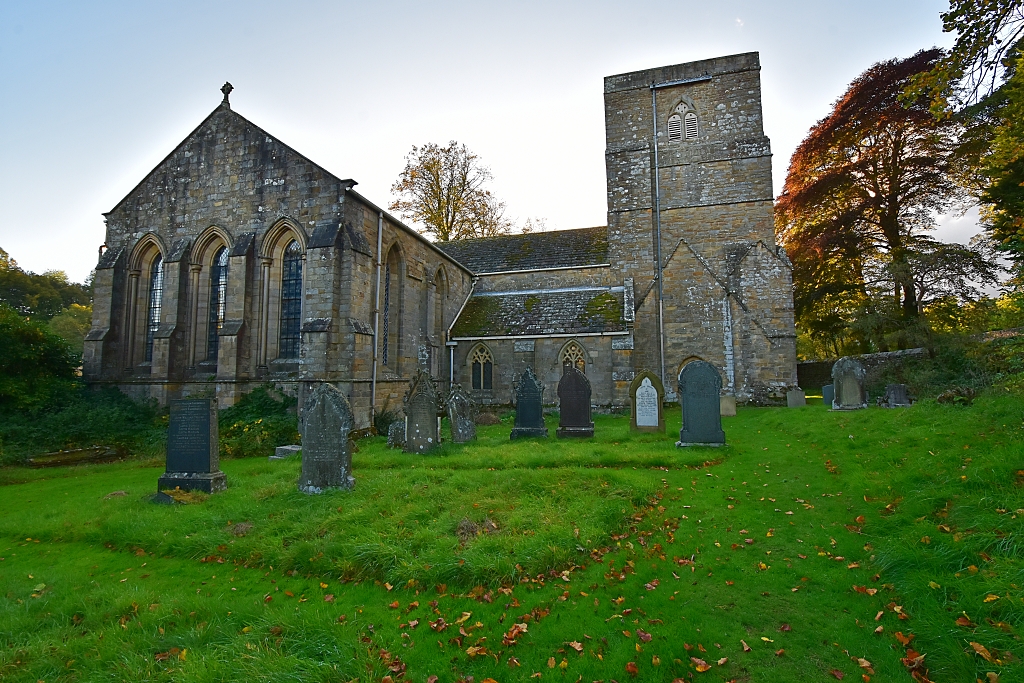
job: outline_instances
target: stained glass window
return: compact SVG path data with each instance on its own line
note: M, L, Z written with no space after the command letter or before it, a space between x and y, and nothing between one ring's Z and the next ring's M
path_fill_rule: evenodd
M281 312L280 316L279 357L285 359L294 359L299 357L301 330L302 270L303 266L301 249L296 241L292 241L287 247L284 254L281 293Z
M210 292L209 307L207 359L216 363L219 347L219 332L224 323L226 304L228 253L227 249L222 247L215 256L210 273Z
M164 276L162 265L162 258L159 254L154 260L151 266L150 273L146 335L145 358L146 363L152 361L155 334L159 328L161 321L162 299Z

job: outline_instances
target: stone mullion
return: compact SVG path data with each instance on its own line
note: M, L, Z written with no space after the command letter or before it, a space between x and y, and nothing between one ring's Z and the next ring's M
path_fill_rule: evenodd
M126 354L124 366L126 370L133 370L135 363L135 355L138 300L139 283L141 274L141 270L131 270L129 274L129 282L128 293L125 310L125 319L126 323L124 329Z
M202 267L197 264L190 265L190 285L191 293L190 300L189 325L188 369L195 369L198 338L198 317L200 278Z
M272 258L260 258L260 275L261 291L259 313L259 328L257 348L257 366L263 368L267 366L269 323L270 291L270 277Z

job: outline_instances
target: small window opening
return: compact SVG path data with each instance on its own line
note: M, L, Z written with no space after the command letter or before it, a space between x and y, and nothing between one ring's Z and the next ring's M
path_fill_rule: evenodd
M682 119L679 114L673 114L668 119L668 137L670 142L677 142L682 140Z
M475 390L492 390L493 386L493 357L488 349L482 346L478 346L474 351L471 357L472 379L472 388Z
M698 137L698 123L696 114L693 112L689 112L685 114L684 120L685 138L687 140L696 140Z

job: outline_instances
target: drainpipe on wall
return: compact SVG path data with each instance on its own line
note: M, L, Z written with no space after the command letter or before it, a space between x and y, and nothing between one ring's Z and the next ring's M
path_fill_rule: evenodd
M659 336L660 376L663 386L668 386L665 374L665 342L663 308L663 272L661 248L660 189L659 157L658 142L658 124L656 104L656 94L659 84L652 83L650 87L651 93L653 135L652 137L653 153L654 219L654 244L656 264L657 306L657 312Z
M383 219L383 214L381 211L378 216L375 267L375 287L373 317L373 358L371 384L371 400L369 410L370 423L373 424L373 416L375 408L375 402L378 367L378 343L380 284L382 264L381 260Z

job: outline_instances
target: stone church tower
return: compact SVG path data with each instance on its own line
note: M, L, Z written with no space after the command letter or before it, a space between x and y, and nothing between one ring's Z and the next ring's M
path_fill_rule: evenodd
M422 367L444 387L458 381L480 403L509 404L517 378L529 366L546 386L549 403L564 367L571 365L588 375L595 405L613 407L627 404L629 382L641 368L659 373L671 390L683 365L700 357L721 372L723 391L741 401L768 402L796 383L791 265L774 239L770 146L762 128L758 55L752 53L608 77L605 85L608 226L434 244L353 190L357 182L335 176L231 109L226 84L222 103L105 217L107 230L95 276L93 326L86 338L82 373L91 384L116 386L133 396L160 401L191 395L215 395L224 407L263 382L300 396L316 383L331 382L351 400L357 429L369 427L374 409L399 407L410 378Z

